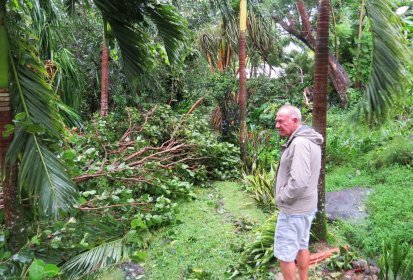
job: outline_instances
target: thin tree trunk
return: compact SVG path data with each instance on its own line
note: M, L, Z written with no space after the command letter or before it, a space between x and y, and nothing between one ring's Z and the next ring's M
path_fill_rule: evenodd
M230 61L231 51L229 43L227 47L226 60L225 69L227 69L228 68L230 64Z
M7 32L5 25L5 17L6 13L5 2L0 8L0 153L1 183L3 191L3 198L5 221L5 226L10 232L9 245L12 250L15 251L21 247L25 241L25 234L21 204L17 182L17 165L10 166L10 162L6 162L6 155L13 138L12 134L7 137L3 137L3 132L5 129L5 125L12 124L12 114L9 87L9 50Z
M239 95L240 117L240 156L243 163L247 163L247 139L246 116L246 105L247 101L246 84L246 70L245 72L246 64L246 44L245 33L246 29L247 9L247 0L240 0L240 26L239 49Z
M214 73L214 67L212 61L211 56L208 52L207 55L208 62L210 66L210 72L213 73Z
M224 65L225 61L224 54L225 50L224 49L224 39L221 39L221 42L219 48L219 55L218 60L217 67L219 71L224 71Z
M101 85L101 116L105 117L106 116L108 115L108 50L105 37L105 30L103 34L102 47L102 54Z
M315 59L314 82L313 122L314 129L323 135L324 139L322 146L322 161L319 181L318 186L318 210L313 231L317 240L321 240L325 241L327 237L325 206L325 158L327 106L328 67L329 47L329 0L320 0L318 8L317 33Z
M302 32L302 34L306 40L311 44L309 45L315 46L316 42L315 39L312 34L312 29L307 11L305 4L303 0L297 0L296 4L298 12L299 12L301 20Z
M333 23L334 38L335 56L338 61L339 57L339 53L338 44L337 35L336 22L336 18L334 12L333 7L334 6L330 5L330 12L332 17Z
M361 4L359 18L358 40L357 45L357 52L355 62L355 81L354 86L355 88L359 88L360 87L359 76L359 58L361 50L361 43L363 28L363 14L365 2L364 0L361 0Z

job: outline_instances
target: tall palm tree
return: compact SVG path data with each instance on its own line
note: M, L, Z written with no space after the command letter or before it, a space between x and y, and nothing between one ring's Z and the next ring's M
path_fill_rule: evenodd
M317 37L315 51L314 84L313 115L313 126L315 130L322 134L324 141L322 145L322 161L318 186L318 207L317 218L314 227L314 231L318 240L326 240L327 236L325 217L325 167L326 135L327 107L328 70L329 44L329 19L330 5L329 0L320 0L318 8L317 29Z
M239 95L240 117L240 143L241 161L246 164L247 160L247 139L246 116L246 105L247 101L246 82L246 40L245 38L247 18L247 0L240 0L240 23L239 46Z
M22 227L22 213L20 205L20 197L16 185L17 180L16 165L12 165L8 162L5 162L7 150L13 139L12 133L7 136L0 135L0 157L2 172L2 185L6 227L10 230L11 235L18 236L23 236L20 231ZM6 2L1 0L0 5L0 101L0 122L4 124L11 124L12 119L9 84L9 45L7 37L6 20ZM13 250L22 245L24 237L22 238L17 238L12 240L10 246ZM2 135L5 128L4 129L3 125L0 129Z
M102 54L101 75L101 116L105 116L104 117L108 115L108 86L109 78L108 61L109 59L107 43L106 40L107 24L104 20L104 29L102 37Z
M385 118L387 109L393 104L394 97L403 93L402 86L406 79L407 69L412 63L412 51L407 48L403 42L403 35L401 31L400 19L394 12L394 3L390 0L368 0L366 5L371 22L373 39L373 51L372 68L370 78L364 98L359 107L359 112L363 114L368 121L373 122L379 122ZM316 43L316 57L314 79L313 127L324 136L326 141L326 136L327 89L328 61L328 37L329 15L329 0L320 0L318 10L317 34ZM318 239L322 240L326 240L325 207L325 174L324 169L325 149L325 140L322 148L322 166L318 188L319 193L318 208L319 211L315 225L314 231Z

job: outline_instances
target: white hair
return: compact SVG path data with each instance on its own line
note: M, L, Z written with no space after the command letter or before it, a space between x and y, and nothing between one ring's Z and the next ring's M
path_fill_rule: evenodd
M284 111L288 113L290 117L296 117L301 124L301 118L302 118L300 110L296 107L292 105L287 104L282 106L281 106L278 112Z

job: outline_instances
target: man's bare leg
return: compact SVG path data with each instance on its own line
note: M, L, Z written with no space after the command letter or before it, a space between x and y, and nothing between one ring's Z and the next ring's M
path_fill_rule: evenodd
M306 280L308 279L308 275L309 265L310 254L308 249L303 249L305 250L299 250L296 260L297 260L297 264L299 272L299 279L302 280Z
M294 261L292 262L285 262L280 260L280 265L281 271L283 275L284 280L295 280L296 278L296 266Z

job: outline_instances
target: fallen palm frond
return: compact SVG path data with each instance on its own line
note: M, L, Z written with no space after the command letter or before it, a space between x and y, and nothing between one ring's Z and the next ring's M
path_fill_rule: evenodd
M275 260L273 248L274 242L274 238L275 224L279 213L274 213L264 224L257 232L255 240L250 243L248 243L241 254L238 264L230 269L230 273L232 274L230 278L232 279L240 275L250 275L258 273L267 268Z
M70 279L78 279L90 273L98 271L107 267L114 264L118 264L122 261L128 260L130 251L128 247L125 243L124 237L103 244L93 248L78 255L72 258L68 261L61 267L62 271L66 272Z

